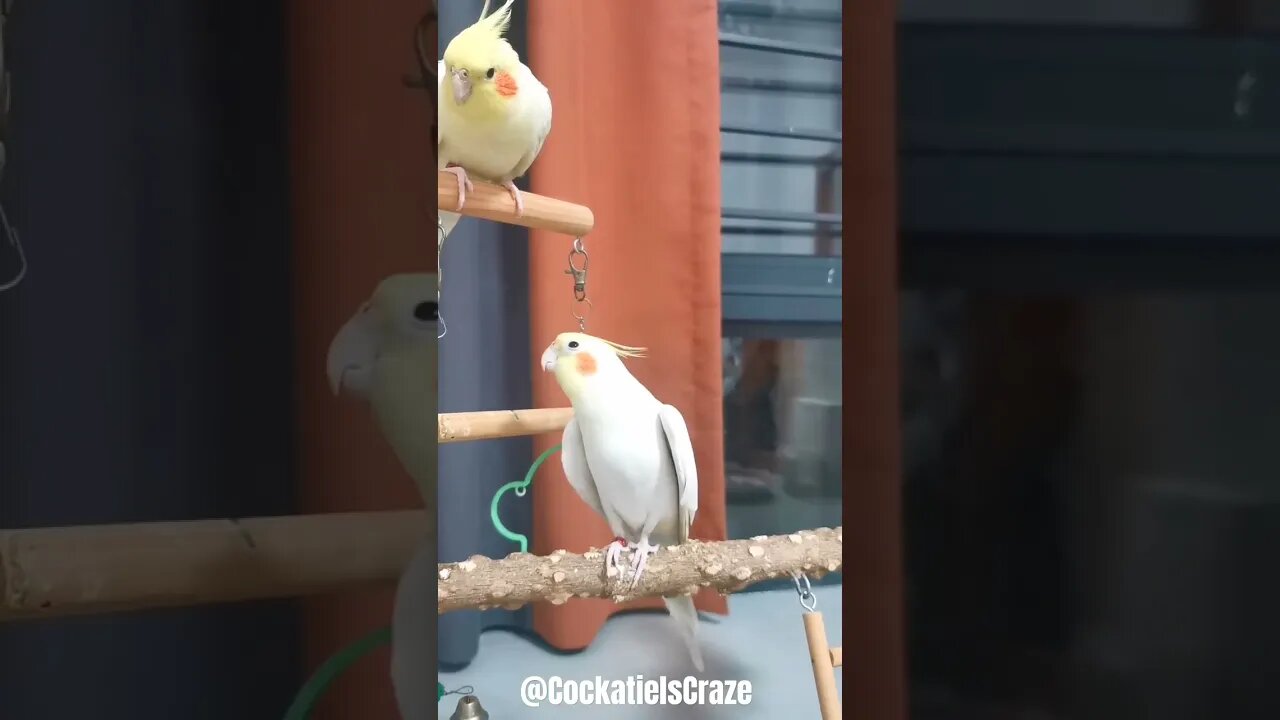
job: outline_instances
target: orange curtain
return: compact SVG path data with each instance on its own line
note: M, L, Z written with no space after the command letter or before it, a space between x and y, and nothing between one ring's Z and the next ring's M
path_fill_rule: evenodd
M427 9L422 0L386 0L375 5L329 0L295 0L290 7L291 107L296 363L300 490L303 512L405 509L421 506L417 491L376 428L364 403L330 396L324 372L327 347L336 332L385 276L404 272L434 272L435 258L431 128L435 112L422 91L404 88L401 78L416 71L412 42L414 27ZM333 652L390 621L394 588L307 600L304 605L306 668L308 674ZM315 717L327 720L369 720L398 718L389 677L389 653L384 648L341 675L321 702Z
M532 191L585 205L593 210L597 226L585 241L590 258L587 292L594 306L587 329L593 335L650 349L649 358L628 363L634 374L662 400L679 408L688 423L696 451L700 484L699 509L691 532L697 539L718 540L726 538L723 463L720 282L719 83L717 8L715 0L691 0L667 3L566 0L553 3L528 3L530 65L550 90L554 105L554 126L543 152L532 168ZM540 231L532 233L530 250L533 395L538 407L566 406L567 400L552 378L539 372L536 360L557 333L578 329L570 316L571 284L565 272L571 238ZM577 498L556 461L546 464L533 495L533 551L544 554L559 548L580 551L612 540L608 525ZM538 604L534 608L534 629L552 645L567 650L586 647L616 607L611 601L574 599L565 605ZM695 598L700 609L726 614L726 600L706 591ZM557 442L559 437L542 437L535 443L538 453ZM662 607L655 599L628 607Z

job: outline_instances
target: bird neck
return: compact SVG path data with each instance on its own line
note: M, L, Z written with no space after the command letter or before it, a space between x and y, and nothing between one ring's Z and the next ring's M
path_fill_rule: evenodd
M619 373L617 377L604 378L597 376L589 378L577 377L575 382L562 386L574 409L575 415L602 419L619 412L631 414L638 411L650 404L657 404L656 398L637 380L628 373Z

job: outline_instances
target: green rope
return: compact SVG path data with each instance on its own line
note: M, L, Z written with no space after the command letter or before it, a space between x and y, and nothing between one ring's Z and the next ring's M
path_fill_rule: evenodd
M391 640L391 627L385 627L377 630L336 653L322 664L300 690L285 715L284 720L307 720L319 699L338 676L344 672L363 656ZM561 447L556 445L543 452L532 464L523 481L513 482L502 486L495 494L491 503L491 519L495 528L503 537L519 544L521 552L528 552L528 539L525 535L511 532L502 523L498 514L499 501L506 492L514 490L518 496L523 496L539 468L548 457ZM443 684L437 682L437 702L446 694Z
M332 656L321 665L298 693L294 701L286 713L284 720L305 720L310 717L315 705L334 680L364 655L382 645L389 643L391 639L391 627L384 627L373 632L348 646Z
M498 533L508 540L519 543L521 553L528 552L528 539L525 535L511 532L502 522L499 517L498 510L499 502L503 495L509 491L514 490L518 496L523 496L537 471L546 459L556 451L560 449L560 445L556 445L543 452L533 463L522 481L508 483L499 488L491 502L491 522Z

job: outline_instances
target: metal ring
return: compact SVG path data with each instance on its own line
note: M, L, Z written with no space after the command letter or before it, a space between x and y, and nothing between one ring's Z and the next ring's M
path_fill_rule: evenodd
M569 254L568 259L571 273L577 275L587 272L589 263L589 254L584 250L573 249ZM574 264L574 258L580 256L584 259L581 268Z
M814 612L817 602L816 597L812 592L811 584L807 576L799 572L792 572L793 578L799 597L799 601L802 607L808 612Z

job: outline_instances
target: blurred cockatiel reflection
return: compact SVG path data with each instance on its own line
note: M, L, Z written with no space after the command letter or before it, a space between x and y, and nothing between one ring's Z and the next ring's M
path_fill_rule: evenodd
M329 349L327 372L332 391L364 397L371 405L378 427L419 489L429 522L413 558L399 581L393 614L391 674L397 702L404 720L435 718L435 671L437 610L432 606L436 558L435 534L437 467L436 413L437 409L437 295L436 274L396 274L381 281L372 296L338 332Z
M437 384L437 328L438 312L436 274L394 274L381 282L371 297L339 331L330 345L327 364L328 379L334 394L348 393L366 399L370 404L380 430L417 486L427 508L434 508L437 465L436 410Z

